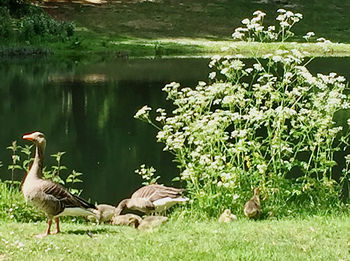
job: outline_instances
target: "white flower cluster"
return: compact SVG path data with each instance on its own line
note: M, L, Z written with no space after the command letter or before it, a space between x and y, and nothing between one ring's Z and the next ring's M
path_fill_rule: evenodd
M243 27L237 27L231 37L236 40L255 41L266 42L279 40L284 41L288 38L294 35L291 31L291 28L298 22L302 19L302 14L284 10L284 9L277 10L278 14L276 19L280 25L277 32L275 26L268 26L266 30L263 24L263 18L267 15L263 12L258 10L253 13L253 17L251 20L247 18L242 20ZM309 39L312 35L308 33L305 39Z
M140 108L134 116L134 118L139 119L149 119L149 113L151 110L152 109L148 106L147 105L143 106L141 109Z
M152 184L156 182L159 177L160 176L154 177L156 170L156 169L151 166L152 167L146 167L145 163L140 166L140 169L135 170L135 174L136 173L141 176L144 181L146 181L142 184Z
M155 111L160 114L156 117L156 121L163 122L165 121L166 117L167 113L166 115L165 109L159 108Z
M302 14L298 13L294 13L290 11L286 11L285 9L278 9L277 11L279 14L276 19L279 23L281 28L286 28L290 29L294 24L298 22L303 18Z

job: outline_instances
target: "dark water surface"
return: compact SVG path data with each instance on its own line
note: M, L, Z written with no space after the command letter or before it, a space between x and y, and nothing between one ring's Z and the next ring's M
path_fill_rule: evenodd
M1 180L11 178L6 166L11 162L10 153L6 148L15 139L20 145L29 144L21 139L22 134L37 130L41 131L47 136L46 165L52 165L56 162L49 156L59 151L66 151L61 161L70 170L74 169L83 173L83 196L97 202L115 204L123 198L128 196L141 185L141 178L133 172L143 163L153 166L157 169L156 175L163 177L159 181L171 185L171 180L178 172L170 154L162 151L163 145L156 142L156 130L147 124L133 118L133 116L139 108L146 104L155 109L159 107L168 108L172 106L165 100L166 94L161 90L165 84L174 81L179 82L183 86L195 86L199 80L206 80L209 72L208 59L143 59L117 60L110 62L98 62L91 64L83 64L72 61L54 61L48 58L4 61L0 61L0 134L0 160L4 165L0 170ZM325 73L336 72L350 79L350 58L328 58L326 59L315 59L310 65L311 71ZM343 113L339 118L344 123L349 116ZM24 173L18 172L15 179L20 179Z

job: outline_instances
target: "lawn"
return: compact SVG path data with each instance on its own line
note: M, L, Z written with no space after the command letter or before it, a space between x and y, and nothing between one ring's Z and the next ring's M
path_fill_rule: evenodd
M42 239L33 238L34 234L44 231L46 226L45 222L33 223L0 223L0 260L159 260L350 260L350 216L342 215L343 216L312 217L301 219L264 220L260 221L250 221L243 219L233 223L219 223L214 220L197 222L183 219L176 220L172 219L161 227L151 232L139 231L129 227L122 227L105 225L62 223L62 233L58 235L52 235Z
M349 29L346 25L350 22L347 12L350 4L339 0L332 2L321 0L316 3L297 0L293 1L293 5L285 6L279 1L249 1L245 0L229 1L216 0L212 1L191 0L187 1L170 0L166 1L159 0L153 1L135 0L105 1L101 4L91 4L84 0L71 2L63 0L58 2L49 0L41 3L44 10L56 19L72 22L76 25L75 35L68 40L62 41L55 41L31 39L25 43L2 42L3 46L0 50L0 56L8 56L28 54L54 54L59 57L94 59L102 57L103 59L119 57L151 57L184 56L190 57L219 55L232 55L241 54L247 57L260 57L277 49L290 50L295 48L304 51L309 51L310 56L350 56L350 46ZM292 29L296 36L288 39L288 43L268 44L270 43L234 42L231 36L235 28L242 26L241 21L245 18L251 18L254 10L262 10L267 13L264 25L276 25L276 11L279 7L303 14L303 20ZM335 43L328 46L327 51L315 43L318 37L324 37ZM309 31L315 32L316 36L311 39L311 43L306 43L302 37Z
M46 11L58 20L73 21L77 28L76 37L70 42L47 45L60 56L69 54L78 55L104 54L108 57L121 56L200 56L211 56L215 54L230 55L238 53L248 57L256 56L260 57L277 49L297 49L311 52L310 56L350 56L350 46L349 29L346 25L350 22L347 12L350 4L339 0L332 2L321 0L316 3L304 1L295 0L292 5L284 6L284 1L249 1L245 0L229 1L218 0L212 1L193 0L185 1L172 0L166 1L161 0L151 1L136 0L106 1L99 5L89 4L82 0L75 3L63 0L59 2L55 1L45 1L42 5ZM287 41L303 43L306 41L301 37L311 30L317 35L310 41L315 43L317 38L324 37L335 43L344 43L342 44L332 44L326 53L320 46L313 44L304 44L290 43L278 44L246 43L234 42L231 36L235 28L242 26L241 21L245 18L251 18L254 11L259 10L266 12L265 25L276 25L276 11L279 7L303 14L303 20L292 28L296 35Z

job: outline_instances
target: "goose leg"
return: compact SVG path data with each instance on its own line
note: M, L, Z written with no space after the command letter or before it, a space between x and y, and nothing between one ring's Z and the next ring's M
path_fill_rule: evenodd
M55 234L56 234L60 233L59 224L59 218L55 218L56 227L56 231Z
M37 238L42 238L46 236L50 235L50 231L52 223L52 219L48 219L48 226L46 231L44 234L40 234L34 236Z

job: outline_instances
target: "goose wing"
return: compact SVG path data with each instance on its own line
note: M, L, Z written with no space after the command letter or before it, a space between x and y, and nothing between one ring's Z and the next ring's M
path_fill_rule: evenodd
M168 197L172 198L176 198L180 196L181 196L182 189L175 188L171 187L167 187L163 185L155 184L154 184L142 187L139 189L134 193L133 194L131 198L146 198L153 202L160 199Z
M42 189L43 193L47 195L48 197L52 197L58 201L59 203L65 207L69 207L90 208L96 209L96 206L79 197L72 194L68 191L62 186L56 183L47 180L43 183Z

